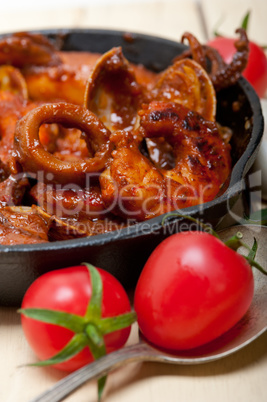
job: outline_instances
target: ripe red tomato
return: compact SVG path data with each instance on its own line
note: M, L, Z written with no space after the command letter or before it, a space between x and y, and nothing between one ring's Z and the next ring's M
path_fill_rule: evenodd
M254 42L250 42L249 45L250 50L249 55L248 64L243 72L243 76L249 81L254 88L260 98L263 98L266 92L267 88L267 58L265 53L263 49ZM214 39L209 41L207 44L212 47L216 49L221 55L226 63L230 63L236 50L234 43L236 39L218 36Z
M144 267L137 284L134 299L134 307L137 314L137 320L141 331L148 340L160 347L176 350L184 350L194 348L204 344L218 337L239 321L249 308L253 297L254 285L252 270L248 262L243 257L212 235L200 232L183 232L171 236L165 240L154 250Z
M33 308L43 308L53 310L57 310L84 316L90 299L92 290L91 285L91 281L88 270L85 266L76 266L68 268L49 272L39 277L28 289L24 297L22 304L22 309ZM74 333L68 329L29 318L22 314L21 319L23 329L26 339L38 357L42 360L50 358L58 352L69 342ZM102 311L102 317L111 317L126 313L131 311L130 303L126 292L118 280L109 273L101 269L97 268L102 280L103 288ZM73 371L94 360L89 348L87 346L75 356L65 362L54 365L54 367L67 371ZM126 328L122 329L104 335L107 353L109 353L123 346L127 340L130 333L130 325Z

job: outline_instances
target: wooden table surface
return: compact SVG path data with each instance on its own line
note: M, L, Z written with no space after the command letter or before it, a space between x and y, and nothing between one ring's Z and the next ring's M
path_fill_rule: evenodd
M251 21L249 31L249 37L262 44L267 44L267 26L266 22L267 8L267 0L207 0L195 1L191 0L153 1L116 0L86 1L26 1L10 1L1 5L0 24L0 32L59 27L110 28L154 34L179 41L183 32L190 31L203 41L210 37L216 25L220 22L220 31L231 35L239 25L247 10L251 9ZM103 399L108 402L134 402L138 401L155 402L226 402L265 402L267 398L267 332L253 343L241 351L229 357L209 364L194 366L174 366L155 363L132 363L116 371L109 375ZM23 335L19 316L14 308L0 307L0 402L27 402L62 378L64 374L52 368L30 368L22 365L36 360ZM89 382L65 400L79 402L96 401L96 382ZM137 342L137 329L134 325L129 343ZM266 100L261 100L266 114Z

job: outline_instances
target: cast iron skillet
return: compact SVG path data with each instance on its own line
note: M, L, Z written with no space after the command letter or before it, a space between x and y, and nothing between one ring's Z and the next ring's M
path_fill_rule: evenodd
M178 218L167 221L162 225L163 215L145 222L140 223L122 230L86 238L36 245L0 246L0 305L18 306L28 286L40 275L50 270L79 264L86 261L107 270L117 277L126 288L133 287L146 260L157 244L167 236L179 230L179 225L186 222ZM234 135L232 142L233 171L229 179L229 184L224 193L211 202L195 207L184 209L183 213L216 225L242 195L244 179L254 161L263 133L263 119L259 100L253 89L243 77L237 84L228 89L221 91L218 95L218 103L217 120L222 124L234 128ZM172 62L173 58L185 48L182 44L159 38L140 34L125 35L124 32L99 30L55 30L41 32L53 40L60 41L62 49L98 52L102 53L115 46L122 46L124 54L129 61L143 64L150 69L157 71L163 70ZM233 107L239 102L240 108Z

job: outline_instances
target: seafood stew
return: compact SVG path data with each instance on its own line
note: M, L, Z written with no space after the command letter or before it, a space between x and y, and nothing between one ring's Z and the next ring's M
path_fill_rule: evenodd
M0 244L9 245L51 241L94 235L151 219L169 212L203 204L216 198L223 188L230 175L232 163L230 142L233 132L231 128L223 126L216 121L217 92L236 83L245 67L248 56L248 40L244 30L238 30L239 37L236 42L236 54L230 66L224 63L217 52L206 46L202 46L192 34L185 32L181 41L188 41L190 49L179 54L168 67L158 73L150 71L143 65L130 63L125 57L121 46L113 47L102 55L89 52L66 51L58 49L43 34L29 33L17 33L0 39L0 123L1 127L0 158L2 174L0 200L1 207L0 212L2 232ZM26 221L35 222L27 228Z

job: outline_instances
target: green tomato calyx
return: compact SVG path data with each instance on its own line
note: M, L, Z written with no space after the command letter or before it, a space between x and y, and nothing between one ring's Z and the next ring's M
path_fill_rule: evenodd
M257 250L258 246L257 241L254 237L254 242L252 248L251 248L246 244L242 241L243 235L239 230L236 234L224 242L223 243L228 247L237 252L240 247L243 247L249 251L248 255L246 256L242 254L243 257L248 261L251 266L256 268L265 275L267 275L267 271L258 263L255 260ZM209 225L204 223L197 219L190 216L173 212L174 213L169 213L165 215L162 221L163 226L169 218L179 218L188 220L196 223L199 229L197 230L200 231L205 232L216 237L221 241L220 237L216 231ZM166 224L171 223L170 221Z

